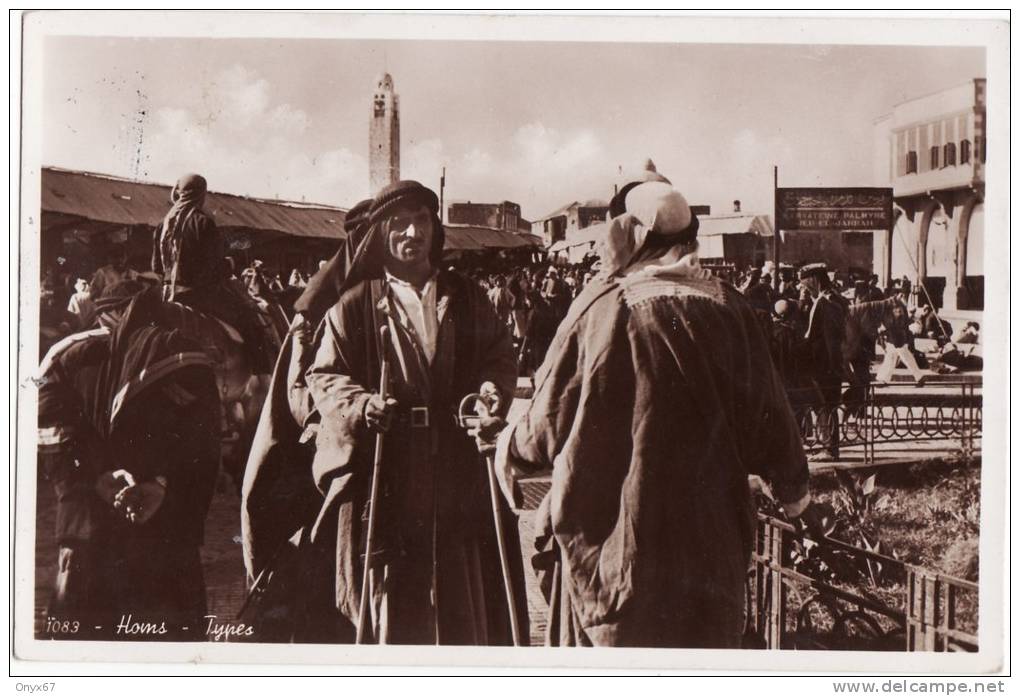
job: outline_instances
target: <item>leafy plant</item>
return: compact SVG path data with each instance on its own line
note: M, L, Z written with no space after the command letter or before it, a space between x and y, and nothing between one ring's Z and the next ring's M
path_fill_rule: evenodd
M837 492L835 498L837 511L845 515L858 527L863 527L867 525L869 516L876 502L876 473L862 479L844 470L837 470L836 475L841 487Z

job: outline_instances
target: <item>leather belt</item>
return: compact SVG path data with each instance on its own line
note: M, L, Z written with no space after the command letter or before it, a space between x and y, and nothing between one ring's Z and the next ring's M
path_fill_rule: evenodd
M405 423L409 424L411 428L429 428L431 422L429 406L418 406L416 407L411 407L399 413L397 418L399 422Z

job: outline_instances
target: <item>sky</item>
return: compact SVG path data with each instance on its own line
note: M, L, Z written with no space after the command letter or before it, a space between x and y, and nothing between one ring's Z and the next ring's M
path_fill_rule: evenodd
M637 170L649 156L691 203L711 205L714 213L729 211L733 200L741 199L745 211L772 213L773 164L779 167L780 186L875 186L874 121L900 102L986 76L983 48L687 44L288 39L213 39L48 37L44 42L42 163L167 184L191 170L205 175L213 191L348 206L369 194L367 158L371 97L378 75L391 73L401 108L401 175L438 189L441 167L446 166L446 201L519 202L524 218L534 220L574 200L607 199L621 174Z

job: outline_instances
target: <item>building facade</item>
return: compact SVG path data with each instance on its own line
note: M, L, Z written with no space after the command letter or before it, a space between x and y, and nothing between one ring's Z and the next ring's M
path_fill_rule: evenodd
M724 266L741 270L751 267L760 268L771 256L771 239L774 232L770 215L739 211L739 206L735 206L734 212L714 215L709 214L699 217L698 241L699 245L699 257L704 265L720 267Z
M372 113L369 132L369 175L370 195L374 195L382 188L400 179L400 131L399 98L395 92L392 77L385 72L377 81L372 100Z
M503 201L499 203L473 203L469 201L464 203L454 203L449 205L447 209L447 219L448 223L482 226L516 232L530 232L531 224L521 217L521 209L519 205L510 201Z
M986 79L975 79L965 84L896 105L891 113L875 121L875 176L880 185L893 187L895 226L890 234L874 234L874 254L877 272L885 280L906 276L922 287L917 302L930 302L947 313L977 311L984 307L984 215L986 140Z
M591 200L584 202L573 202L531 223L532 233L536 236L541 237L545 246L549 247L560 241L569 240L581 230L591 226L605 221L609 210L608 204L600 200Z

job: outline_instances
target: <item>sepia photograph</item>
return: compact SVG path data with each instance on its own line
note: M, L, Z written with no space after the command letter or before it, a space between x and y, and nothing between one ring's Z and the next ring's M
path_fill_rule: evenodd
M1009 628L1004 582L1008 517L1009 16L715 16L36 11L22 14L20 133L13 133L12 232L17 244L17 452L13 467L13 658L29 671L33 661L646 667L979 673L1002 669Z

